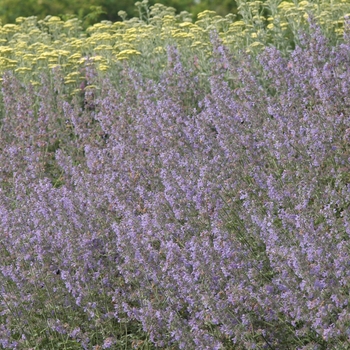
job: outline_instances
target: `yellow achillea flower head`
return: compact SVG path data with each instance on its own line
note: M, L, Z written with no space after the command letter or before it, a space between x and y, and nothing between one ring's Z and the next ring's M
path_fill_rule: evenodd
M140 52L136 50L128 49L130 50L124 50L117 54L116 56L117 60L122 60L129 59L130 56L137 55L141 55L141 52Z

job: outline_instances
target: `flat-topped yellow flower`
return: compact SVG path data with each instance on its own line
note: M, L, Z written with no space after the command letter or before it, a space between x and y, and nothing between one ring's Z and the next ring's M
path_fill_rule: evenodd
M192 24L190 27L190 31L189 32L194 34L197 35L201 35L205 30L201 27L196 24Z
M17 52L22 50L24 51L28 50L28 43L24 41L21 41L17 42L14 46L14 51Z
M255 41L255 43L254 41L251 45L250 43L250 47L256 47L261 46L259 47L264 46L264 44L260 42Z
M68 43L73 47L79 48L83 45L84 41L80 39L76 38L71 38L66 42Z
M32 61L36 56L36 55L28 53L26 55L25 53L22 57L22 60L27 61Z
M99 62L104 61L105 63L105 58L103 56L99 55L95 56L94 56L90 58L91 60L95 62Z
M30 79L30 84L33 86L37 86L41 84L37 81L31 80Z
M77 60L81 58L82 56L82 55L79 51L78 53L75 53L67 58L70 60Z
M235 22L231 24L230 23L230 28L237 27L241 27L245 26L245 22L241 20L236 22Z
M156 54L165 53L165 48L161 46L157 46L159 47L154 48L153 52Z
M3 30L4 29L8 31L12 31L16 32L20 31L20 26L19 26L15 24L6 24L3 26Z
M89 46L93 46L97 45L97 41L95 36L94 36L87 38L85 41L84 45L81 45L85 47L91 45Z
M139 31L135 28L128 28L125 32L125 33L130 34L134 34L138 32Z
M164 26L171 26L175 25L176 21L176 18L173 16L169 15L165 15L162 20Z
M103 64L101 64L96 68L100 71L107 71L110 67L110 66Z
M33 28L33 30L32 28L28 34L30 37L31 37L37 34L41 34L41 30L37 28Z
M66 77L68 79L79 77L81 76L81 73L79 72L71 72L73 73L69 73Z
M93 49L95 50L93 51L109 51L113 50L113 47L110 45L99 45Z
M196 41L191 44L191 48L196 48L208 46L206 44L201 41Z
M20 67L14 70L16 71L14 72L19 73L25 73L31 71L32 71L32 69L28 67Z
M109 33L95 33L90 37L93 38L95 40L102 41L107 40L105 41L109 41L113 39L113 36Z
M54 64L48 64L48 67L49 69L53 69L59 67L63 67L63 65L56 63L52 63Z
M171 36L175 37L174 38L192 39L194 39L194 35L190 33L189 33L179 32L181 33L177 33Z
M66 21L65 20L63 27L66 28L70 29L71 28L76 28L80 26L81 22L81 21L76 18L72 18L74 19L70 19Z
M183 31L180 29L174 29L176 30L171 30L170 32L172 36L177 35L175 34L180 33Z
M49 52L45 52L40 55L42 57L52 58L56 58L58 57L58 53L54 51L47 51Z
M283 9L284 10L289 9L295 7L294 3L288 2L286 1L282 1L278 6L277 8L279 9Z
M48 20L49 23L58 22L63 22L60 17L55 16L51 16Z
M58 50L56 51L57 55L67 57L70 55L70 51L64 50Z
M80 72L75 71L66 75L64 79L65 84L79 83L78 82L84 77L82 77Z
M12 53L14 49L8 46L0 46L0 55L9 54L11 54Z
M17 17L15 21L16 23L20 24L26 21L26 17Z
M179 26L180 28L189 27L193 26L194 25L190 22L182 22L184 23L180 23Z
M124 33L124 38L123 38L124 40L129 42L134 41L137 39L137 35L135 34L130 34L126 33L125 35Z
M134 46L132 44L124 42L120 43L118 43L114 45L114 49L121 50L134 49Z
M97 23L90 27L86 29L86 32L89 34L100 32L104 32L110 30L112 25L112 23L104 23L100 22L102 23Z
M337 35L341 37L344 35L344 29L342 28L337 28L339 29L335 29L336 36Z
M91 90L100 89L98 86L95 85L89 85L85 87L84 90L88 90L93 89Z
M214 11L208 10L204 10L206 11L200 12L197 16L197 18L200 19L207 17L209 17L217 15L218 14Z
M137 55L141 55L141 52L140 52L136 50L132 50L128 49L130 50L124 50L120 52L116 55L117 60L122 60L129 59L131 55L132 56Z
M0 67L3 68L13 68L17 66L18 62L17 60L14 60L3 57L0 57Z
M40 42L36 42L32 44L27 48L29 49L35 51L33 52L44 51L50 49L50 47L49 46L44 44Z
M111 28L116 29L124 28L126 25L126 23L122 22L116 22L112 24Z

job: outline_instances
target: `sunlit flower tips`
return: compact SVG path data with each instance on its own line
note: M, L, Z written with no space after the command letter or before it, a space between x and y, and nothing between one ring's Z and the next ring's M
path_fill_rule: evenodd
M100 45L96 47L95 46L94 51L109 51L113 50L113 47L110 45Z
M3 26L3 30L4 29L8 31L13 31L15 32L20 31L20 27L18 25L14 24L6 24Z
M204 10L206 11L200 12L197 16L197 18L200 19L207 17L209 17L217 15L218 14L214 11L208 10Z
M54 64L50 64L49 63L48 68L52 69L56 69L57 67L61 67L63 66L56 63Z
M83 91L79 88L80 89L75 89L69 94L72 96L79 94ZM76 81L73 81L73 80L69 82L65 82L65 84L70 85L68 84L72 84Z
M36 81L32 80L30 80L30 84L33 86L37 86L41 84L40 83Z
M20 24L24 22L25 22L26 18L24 17L17 17L15 21L16 21L16 23Z
M253 50L250 49L260 49L264 47L264 46L261 42L257 42L257 41L249 45L246 51L248 53L249 53Z
M66 29L74 28L76 25L76 23L71 20L69 20L65 22L63 26L63 28L68 28Z
M107 71L110 67L109 66L104 64L100 64L98 67L98 70L101 71Z
M282 9L285 10L295 7L295 5L293 3L285 1L282 2L278 5L278 9Z
M0 55L9 54L13 52L13 48L6 46L0 46Z
M103 56L99 55L95 56L94 56L90 58L92 61L97 62L104 62L105 60L105 58Z
M190 27L194 25L190 22L183 22L179 24L179 27L183 28L188 27Z
M78 52L79 53L75 53L67 58L70 60L73 61L81 59L82 55L82 54Z
M230 23L230 28L236 28L243 27L245 26L245 22L243 21L239 21L235 22L231 24Z
M303 8L308 6L311 4L307 1L303 1L299 2L298 6L299 8Z
M141 52L140 52L136 50L124 50L120 52L116 55L117 60L124 60L136 55L141 55Z
M16 71L14 72L19 73L25 73L31 71L32 71L32 69L28 67L20 67L14 70Z
M33 54L27 54L29 53L25 54L22 56L22 60L27 61L31 61L37 56Z
M85 87L84 90L95 90L100 88L96 85L89 85Z
M175 33L171 35L173 36L171 37L176 38L183 38L185 39L192 38L193 40L194 36L194 35L190 33L178 32Z
M164 53L167 51L163 48L165 47L159 46L155 48L154 48L153 52L156 54Z
M53 23L64 22L59 18L61 17L53 16L48 20L48 23Z
M68 57L69 57L70 53L70 51L66 50L57 50L56 52L59 56Z
M335 33L340 36L343 36L344 34L344 29L340 28L336 29L335 28Z
M118 29L123 28L127 25L123 22L117 22L113 23L112 28L114 29Z
M18 62L17 60L7 59L9 58L0 57L0 66L2 66L8 68L12 67L16 67Z
M203 46L203 42L199 41L196 41L192 43L191 46L193 48Z

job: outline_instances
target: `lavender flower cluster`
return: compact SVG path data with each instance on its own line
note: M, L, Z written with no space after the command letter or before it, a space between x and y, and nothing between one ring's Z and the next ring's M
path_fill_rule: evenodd
M348 31L343 44L331 48L316 26L311 33L301 36L301 44L286 58L277 49L269 48L257 59L249 56L238 62L213 35L212 73L205 82L196 67L185 69L175 47L168 50L168 67L158 81L146 79L139 73L126 67L117 81L107 77L101 81L91 67L86 67L87 86L95 86L70 99L58 70L51 77L43 76L40 89L21 84L12 73L5 73L2 84L0 178L0 348L23 349L61 337L78 348L117 348L120 336L117 325L129 322L140 325L155 347L185 349L347 349L350 343L350 174L350 37Z

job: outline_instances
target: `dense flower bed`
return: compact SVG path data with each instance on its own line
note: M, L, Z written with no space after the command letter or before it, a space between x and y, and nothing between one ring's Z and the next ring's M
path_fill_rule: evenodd
M194 60L190 64L177 46L167 46L164 71L154 80L126 60L116 75L113 69L102 76L97 67L88 60L81 68L84 79L73 97L67 87L64 67L55 67L50 74L38 74L39 85L24 81L12 71L5 72L2 82L0 143L0 346L5 349L99 349L103 348L174 349L347 349L350 341L349 279L350 191L349 163L350 159L350 33L347 21L342 42L333 46L319 27L311 21L309 31L299 35L298 44L289 56L277 48L267 48L258 56L242 52L239 58L232 54L215 30L210 35L210 59L206 75Z
M81 70L87 58L92 61L102 76L107 71L117 72L127 60L136 70L155 78L163 71L166 64L166 46L177 45L182 56L188 61L196 61L204 74L208 72L208 61L211 56L210 31L217 30L223 42L233 53L237 54L242 51L257 54L267 46L275 46L284 53L291 52L298 43L298 31L308 29L308 19L311 15L333 43L342 42L344 27L344 16L350 15L350 3L342 0L300 1L293 2L276 0L262 1L253 1L242 0L238 1L238 15L229 14L224 17L218 15L213 11L202 11L195 20L188 12L175 13L175 9L159 4L149 7L146 1L136 3L140 17L126 19L126 14L120 13L125 21L117 22L103 21L87 28L84 32L81 23L76 17L65 21L56 16L48 16L43 20L38 20L35 16L26 18L17 18L16 23L0 26L0 73L12 68L22 81L40 84L40 72L47 72L58 66L64 71L65 83L73 92L85 78Z

